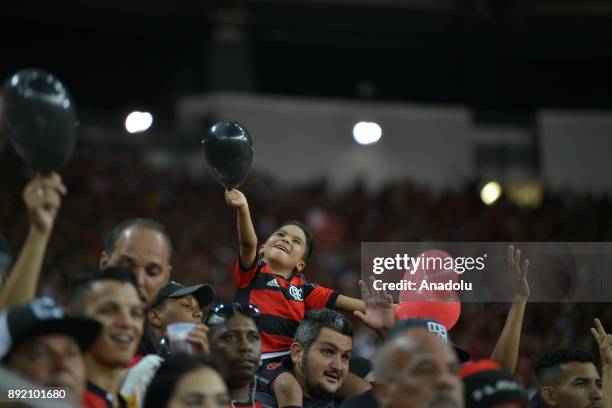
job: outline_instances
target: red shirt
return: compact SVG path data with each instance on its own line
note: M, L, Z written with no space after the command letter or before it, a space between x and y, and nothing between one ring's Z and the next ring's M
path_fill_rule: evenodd
M295 274L289 279L273 274L268 264L263 261L255 264L250 270L243 270L238 259L235 269L234 278L237 285L236 301L242 304L252 303L258 306L260 310L258 324L262 339L262 353L282 352L289 350L296 330L299 324L304 318L306 311L313 309L332 308L335 304L338 294L330 289L319 286L305 280L304 275L300 273Z

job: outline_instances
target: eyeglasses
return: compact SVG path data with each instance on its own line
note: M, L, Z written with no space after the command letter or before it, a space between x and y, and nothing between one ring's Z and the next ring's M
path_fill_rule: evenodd
M209 325L214 325L222 323L227 319L233 316L237 311L249 317L256 318L260 315L260 310L258 306L254 304L226 303L228 304L220 304L214 307L210 312L205 321L205 324Z

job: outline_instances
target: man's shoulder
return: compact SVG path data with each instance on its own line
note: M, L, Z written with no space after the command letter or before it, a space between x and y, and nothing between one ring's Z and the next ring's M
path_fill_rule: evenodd
M274 401L274 405L267 405L263 402L258 400L256 397L255 401L249 400L248 402L244 402L242 403L233 401L231 402L231 406L235 408L276 408L276 401Z
M262 389L258 389L255 394L255 399L262 407L271 408L277 408L277 402L274 395L271 390L267 389L263 390Z
M304 398L303 403L303 408L336 408L340 405L339 401L332 399Z
M303 403L303 408L337 408L340 406L340 402L333 399L304 398ZM274 395L271 390L267 389L268 390L258 390L255 397L256 401L260 403L262 407L271 408L278 408L277 402Z
M346 398L340 405L341 408L350 408L371 407L373 408L378 407L378 402L376 399L375 394L373 389L370 390L358 395Z

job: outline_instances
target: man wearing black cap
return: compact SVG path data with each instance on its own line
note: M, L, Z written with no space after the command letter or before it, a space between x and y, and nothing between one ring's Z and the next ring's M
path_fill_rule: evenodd
M525 390L522 384L508 373L502 369L500 365L492 360L486 359L474 362L470 362L461 367L460 374L464 384L465 404L465 408L522 408L527 407L528 402Z
M169 324L183 322L194 323L198 326L191 331L187 340L194 345L196 350L208 354L209 348L207 335L209 330L203 323L203 313L201 309L211 304L214 299L214 291L208 284L201 284L187 287L174 281L170 281L159 292L148 310L146 326L147 333L139 347L139 351L144 354L150 354L159 352L159 341L167 334L166 329Z
M84 395L86 378L83 357L83 353L89 349L101 331L101 325L96 320L80 317L71 317L64 315L63 309L50 298L39 298L30 303L13 307L0 313L0 358L11 370L36 383L46 387L62 388L66 390L65 399L79 405Z

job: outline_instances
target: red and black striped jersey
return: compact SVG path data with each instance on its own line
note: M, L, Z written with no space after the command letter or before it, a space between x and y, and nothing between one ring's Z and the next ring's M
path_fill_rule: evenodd
M274 353L288 351L299 323L304 319L306 311L313 309L334 308L338 294L332 290L307 281L301 273L295 274L289 279L273 274L268 264L262 261L255 264L250 270L245 270L237 260L234 275L237 286L236 301L242 304L252 303L258 306L261 312L258 323L262 338L262 357L266 358L265 353Z

